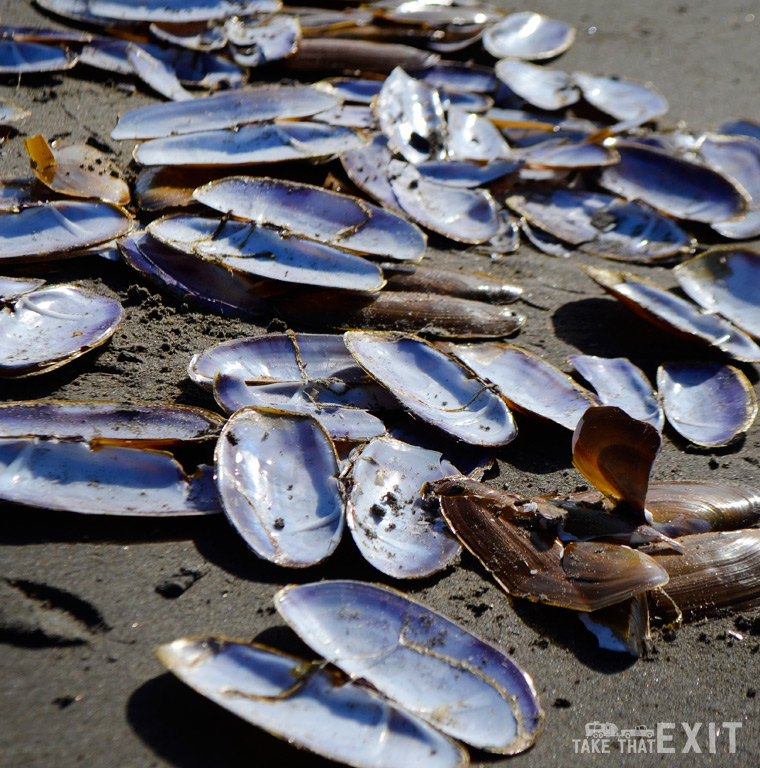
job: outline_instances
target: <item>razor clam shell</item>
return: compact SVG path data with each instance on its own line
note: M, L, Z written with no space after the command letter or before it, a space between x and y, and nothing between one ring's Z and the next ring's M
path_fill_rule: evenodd
M41 135L25 141L26 150L30 157L30 161L35 177L48 188L56 192L76 197L91 198L120 205L127 205L131 199L129 187L120 177L116 168L105 153L87 144L66 144L59 146L55 141L51 149Z
M251 276L307 285L326 286L364 291L378 291L385 283L380 267L359 256L319 242L284 235L278 230L248 222L181 215L173 215L156 220L147 227L151 236L169 246Z
M743 330L756 338L760 337L760 252L746 248L733 246L724 248L711 249L677 266L672 272L689 297L710 312L715 312L725 317Z
M424 719L447 734L479 748L503 754L516 754L528 748L535 740L544 717L531 679L500 649L479 639L456 624L396 591L381 586L345 580L307 584L283 589L275 597L275 604L280 614L312 648L353 677L365 679L402 708Z
M719 172L737 181L752 199L751 208L760 208L760 138L732 136L712 133L706 133L700 137L696 147L697 156L705 163Z
M40 278L20 278L0 276L0 302L5 303L12 301L41 287L46 281Z
M258 315L269 311L269 306L262 297L260 282L254 282L248 276L228 268L167 247L144 232L138 232L131 237L120 240L118 246L121 255L128 264L156 284L183 301L188 301L224 315Z
M589 613L580 613L579 617L584 626L596 637L600 648L613 651L628 653L637 658L642 656L646 645L651 639L649 619L648 601L646 595L641 594L613 606Z
M279 0L88 0L87 11L94 16L116 21L157 22L193 22L218 20L237 15L248 15L276 11L280 6Z
M94 448L83 442L62 441L34 438L0 439L0 496L2 500L36 507L87 514L155 516L180 516L218 513L220 509L214 486L211 468L202 464L194 475L189 476L169 453L115 445L101 445Z
M660 117L668 111L669 106L667 100L651 86L624 79L590 75L582 72L577 72L572 75L573 81L581 91L585 100L596 108L619 121L617 125L611 127L609 131L627 130Z
M353 251L412 261L422 259L426 245L426 238L418 227L395 214L372 205L358 198L306 184L262 177L237 176L215 181L196 190L193 196L200 202L221 212L256 222L281 227L295 234ZM362 290L357 284L355 290Z
M376 95L380 92L384 81L380 80L344 77L336 77L314 83L314 88L344 101L369 106Z
M587 612L613 605L649 589L664 585L668 580L667 571L652 558L640 551L624 546L596 541L573 541L564 546L542 527L537 519L535 530L514 522L513 518L523 514L514 506L515 496L472 481L459 479L444 481L435 488L440 495L442 512L452 528L468 550L474 554L508 594L531 600Z
M21 401L0 404L0 438L37 437L48 439L85 441L89 443L115 443L136 447L161 446L215 439L224 423L224 419L205 409L170 404L126 403L102 401Z
M424 178L437 183L450 186L471 188L479 186L519 170L523 165L522 161L510 159L490 162L484 165L471 161L428 161L418 165L417 169Z
M639 200L670 216L710 224L738 218L747 213L749 202L747 193L725 176L705 166L671 155L665 151L630 143L616 141L614 145L620 156L620 163L602 168L599 175L599 182L601 186L630 200Z
M383 422L360 407L353 407L349 404L331 401L339 400L338 396L330 398L330 385L321 387L315 382L284 382L271 384L247 385L245 381L235 377L221 374L214 379L214 397L224 410L231 413L248 406L272 409L291 414L303 414L314 417L333 441L365 441L386 433Z
M525 317L503 307L441 294L381 291L373 294L350 291L315 290L304 294L275 300L276 308L288 319L319 327L330 327L347 330L357 329L394 331L398 330L446 338L501 338L513 334L525 324Z
M493 162L510 157L511 151L504 137L495 125L489 120L471 112L457 107L452 107L448 109L446 139L447 155L453 160L468 160L480 162Z
M311 119L316 122L324 122L328 124L366 130L376 130L377 126L375 117L370 108L364 105L352 105L344 104L325 111L314 114Z
M365 383L368 377L355 361L345 346L342 336L331 334L268 334L261 336L239 339L223 343L194 355L189 364L189 377L196 383L210 391L217 374L228 375L249 383L306 382L313 380L336 380L345 384Z
M757 400L752 386L743 373L735 367L715 362L696 361L664 364L657 371L657 383L666 418L672 427L685 439L697 445L714 448L729 445L749 429L756 417L758 408Z
M0 378L12 378L40 374L59 367L107 341L121 322L123 311L118 301L69 285L60 285L39 289L20 297L12 307L5 307L0 312Z
M261 646L214 637L197 637L175 640L156 649L160 661L187 685L237 716L296 746L358 768L396 768L402 761L421 768L466 768L469 763L466 751L454 742L411 715L403 712L364 686L346 681L336 674L305 661Z
M526 164L535 167L568 170L581 169L611 165L618 162L619 157L614 148L591 142L552 138L531 145L514 154Z
M66 49L23 40L18 41L8 38L0 38L0 75L35 73L67 70L73 67L77 61L76 56Z
M531 226L525 218L521 218L519 222L519 229L531 244L541 252L551 256L563 258L568 258L572 256L575 250L574 246L565 243L547 232L536 227Z
M240 65L251 67L263 66L295 54L302 38L302 31L298 19L284 14L273 14L256 18L250 21L237 18L229 19L225 25L229 36L233 59Z
M220 436L215 454L217 488L227 517L256 555L279 565L297 568L309 567L325 560L338 545L344 528L344 506L340 497L338 481L339 468L334 445L320 424L310 416L249 407L236 412L228 421Z
M389 167L391 188L400 206L410 217L426 228L459 242L474 244L485 243L497 233L499 225L496 204L490 193L484 190L455 188L429 181L423 177L413 165L392 160Z
M424 483L459 474L457 468L445 461L440 453L413 446L391 438L381 437L371 441L352 462L347 503L347 523L358 548L371 565L386 575L401 579L427 577L449 566L460 555L461 545L451 534L436 505L432 509L419 493Z
M541 14L526 11L511 14L501 21L486 29L483 35L483 48L496 59L513 58L526 59L530 61L552 58L567 50L575 40L576 34L575 28L565 22L553 19Z
M657 591L650 593L650 600L656 613L664 609L666 614L672 612L672 606L668 604L667 597L680 609L684 620L690 621L715 615L727 609L737 611L752 608L760 604L760 530L753 529L735 531L703 533L680 537L679 542L684 548L684 553L680 555L652 550L652 558L669 573L670 580L664 591L665 598Z
M18 211L0 211L0 263L16 263L64 257L70 253L105 243L126 234L132 226L132 219L124 209L108 203L60 200L25 207Z
M396 67L385 80L381 89L373 101L373 109L382 132L387 138L390 148L395 152L402 155L411 163L417 163L432 159L443 160L446 156L446 134L447 126L440 94L437 89L429 84L411 77L400 67Z
M415 69L424 69L437 63L441 59L437 54L407 45L393 43L375 42L364 39L356 40L325 37L307 37L300 41L297 52L283 62L288 70L307 73L312 77L315 72L336 73L354 75L358 73L388 75L398 66L406 70ZM366 31L360 28L363 35Z
M602 288L635 312L656 325L695 341L710 345L732 358L746 362L760 361L760 348L743 332L718 316L704 311L680 297L630 273L581 266L583 270Z
M123 113L110 137L117 140L132 139L151 139L220 129L253 123L262 123L276 119L294 119L306 117L336 106L340 103L339 99L309 86L299 85L268 85L222 92L183 103L165 103L142 107Z
M661 435L652 425L632 418L621 409L613 406L590 407L581 417L572 437L573 466L595 487L606 496L624 505L634 512L636 521L643 524L651 522L645 511L645 502L651 469L661 445Z
M605 358L588 355L569 355L568 360L576 371L593 386L602 405L619 407L633 418L650 424L661 433L664 425L664 414L656 392L644 373L626 358Z
M344 169L352 182L368 195L392 211L404 212L395 196L388 171L393 155L387 144L387 140L382 134L375 134L370 142L361 147L341 153L340 159Z
M161 95L173 101L184 101L191 100L196 97L185 89L181 84L172 67L151 55L148 51L131 43L127 48L127 59L139 78L152 89Z
M760 521L760 490L752 486L703 481L671 481L650 484L645 505L653 520L652 526L668 536L677 537L692 534L753 527Z
M429 84L436 88L451 89L462 92L473 93L488 93L497 89L498 81L491 68L470 63L464 63L456 61L440 61L436 65L420 70L413 70L409 72L411 76Z
M92 14L88 11L89 0L35 0L35 4L41 8L62 17L86 24L98 26L111 26L112 20L99 17Z
M688 251L692 243L691 237L669 218L638 204L606 194L548 187L538 187L509 195L506 204L528 220L529 224L547 232L554 237L575 246L579 251L622 261L649 263Z
M760 235L760 207L750 209L742 219L735 220L713 224L712 227L717 233L724 237L732 239L745 239L754 238Z
M415 416L470 444L489 446L504 445L515 438L516 430L511 414L505 402L454 360L429 343L417 337L390 332L354 332L344 334L345 344L358 363L375 379L388 389Z
M496 62L495 69L496 76L513 92L532 105L545 110L556 110L576 103L580 98L580 94L574 84L572 76L565 72L536 65L517 59L502 59Z
M387 282L384 290L405 292L409 291L426 292L479 301L500 304L513 302L521 296L524 291L521 287L506 283L502 280L482 273L420 265L385 263L381 265Z
M225 28L220 25L210 25L204 22L176 23L170 22L150 23L150 32L159 40L188 49L198 51L213 51L222 49L227 43L228 39Z
M134 152L135 161L143 165L179 165L186 166L241 165L325 157L359 146L363 143L362 138L351 129L303 121L261 125L249 124L236 129L214 130L155 139L139 145Z
M158 211L170 208L191 206L196 204L193 194L195 188L212 180L227 175L226 168L186 168L179 166L150 166L141 170L134 184L136 201L141 211Z
M585 410L599 402L595 395L579 385L568 376L542 358L516 346L502 343L449 345L449 350L482 379L491 382L512 407L519 411L533 414L555 422L573 431Z

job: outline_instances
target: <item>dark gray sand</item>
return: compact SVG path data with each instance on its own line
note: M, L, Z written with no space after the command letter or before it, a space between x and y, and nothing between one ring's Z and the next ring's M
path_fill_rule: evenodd
M85 517L5 506L0 534L0 764L8 768L155 767L317 766L329 763L293 749L208 703L165 672L152 653L157 645L185 635L212 633L257 640L299 652L302 647L272 609L272 595L285 583L344 577L389 583L364 563L348 540L325 566L299 573L258 562L223 519L157 521ZM673 740L644 745L651 753L620 754L617 742L593 758L594 765L684 765L757 766L760 755L760 611L685 626L674 634L655 631L650 656L639 661L600 649L572 612L510 601L469 556L440 577L402 586L408 593L502 647L533 676L547 715L543 731L532 751L509 760L474 754L474 764L515 767L584 765L590 759L580 754L586 723L602 720L622 727L657 726ZM531 7L577 24L578 40L557 66L653 81L671 103L665 124L685 120L695 129L714 127L731 115L760 120L760 10L754 0L642 0L634 3L536 0ZM122 300L127 318L110 343L58 372L0 386L0 398L120 399L214 405L186 376L191 353L264 328L192 311L162 296L123 265L96 259L53 263L33 269L53 282L72 281ZM498 263L479 256L467 266L511 279L525 287L527 324L517 342L567 370L566 355L577 352L630 357L652 377L659 362L702 354L666 338L605 296L577 268L576 264L601 262L579 256L560 261L525 248ZM129 96L116 80L79 67L69 74L0 81L0 92L34 111L20 126L22 133L2 145L2 176L26 171L22 137L39 132L81 141L93 136L113 148L125 167L132 147L107 138L119 111L154 101L144 90ZM573 490L585 482L570 464L570 433L521 418L519 439L502 451L489 483L527 494ZM653 477L760 482L760 429L756 426L732 448L711 452L687 448L668 430ZM7 24L52 24L22 0L0 0L0 17ZM666 287L675 283L666 268L638 269ZM435 252L432 262L465 265L462 255ZM737 723L733 755L724 722ZM682 722L695 733L699 755L687 742ZM720 729L711 755L709 736L711 722ZM743 368L757 382L754 368Z

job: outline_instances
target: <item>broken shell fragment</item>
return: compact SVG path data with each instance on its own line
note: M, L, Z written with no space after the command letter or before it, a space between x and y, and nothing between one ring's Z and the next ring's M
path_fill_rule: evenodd
M537 515L530 521L515 503L520 497L468 480L454 478L437 483L433 489L440 497L442 512L461 541L481 562L508 594L586 612L597 610L618 603L644 591L666 584L668 580L667 572L654 559L640 551L624 546L596 541L573 541L564 546L541 523Z
M643 655L646 644L651 638L647 595L641 594L613 606L588 613L580 613L579 617L584 626L596 637L600 648L620 652L626 652L637 658Z
M253 277L258 277L306 285L327 286L365 291L378 291L385 283L380 267L355 254L318 242L299 237L284 236L279 230L248 222L181 215L163 217L151 223L147 229L152 237L169 246Z
M455 738L482 749L502 754L516 754L528 748L538 735L543 716L532 681L509 657L496 647L481 640L447 619L396 591L376 585L351 581L328 581L285 588L276 594L275 603L280 614L310 646L353 678L363 678L401 707Z
M760 338L760 252L742 247L731 246L711 249L676 267L673 272L679 283L688 296L710 312L718 313L754 337Z
M14 300L25 294L29 293L39 288L45 284L45 280L40 278L17 278L4 276L0 276L0 303L6 303Z
M152 89L161 95L173 101L184 101L191 100L196 97L184 88L180 82L173 68L165 62L151 55L149 51L137 45L131 44L127 46L127 59L139 78Z
M77 60L74 54L65 49L33 42L0 37L0 75L20 75L28 73L46 72L68 70L75 65Z
M160 661L191 688L243 719L296 746L358 768L393 768L406 761L420 768L466 768L470 762L464 749L415 717L399 710L365 686L345 680L342 675L316 664L262 646L213 637L196 637L176 640L156 649Z
M615 406L622 409L632 418L649 423L661 433L664 423L664 416L658 396L644 373L625 358L605 358L587 355L569 355L568 360L578 373L594 387L602 405Z
M378 570L395 578L424 578L446 568L459 556L461 545L451 534L436 504L431 508L430 503L422 498L420 491L424 483L459 474L457 468L445 461L440 453L413 446L388 437L373 439L353 460L348 478L347 522L357 546L365 558Z
M259 125L253 124L227 130L212 130L154 139L138 146L134 153L135 160L142 165L183 165L192 166L243 165L325 157L360 146L363 142L360 136L352 129L311 122L304 121Z
M196 200L216 210L255 222L283 228L294 234L313 239L341 248L361 253L378 255L400 260L420 260L426 248L426 237L416 226L399 216L355 197L330 191L320 187L275 179L240 176L221 179L199 188L193 193Z
M504 343L450 345L449 350L482 379L491 382L512 407L519 411L533 414L552 421L572 430L586 410L599 402L595 396L545 360L521 348Z
M123 311L118 301L69 285L59 285L39 289L21 296L15 303L0 310L0 377L11 378L40 374L58 368L108 340L122 321Z
M210 466L201 465L194 475L188 475L177 461L168 453L115 445L100 445L95 448L84 442L34 438L0 439L0 498L6 501L42 508L87 514L156 516L178 516L216 513L220 511Z
M259 557L283 566L301 568L317 564L327 558L338 545L344 528L344 507L340 497L337 478L339 471L334 445L322 427L310 416L249 407L237 411L227 423L218 441L215 457L217 486L226 515L248 545Z
M615 501L624 503L632 510L638 522L652 522L646 517L645 502L651 469L661 445L660 433L650 424L636 420L619 408L610 406L591 407L583 414L574 432L572 441L573 465L601 492Z
M568 49L576 38L576 29L565 22L537 13L526 11L512 14L486 29L483 36L483 45L486 51L496 59L513 58L525 59L531 61L547 59L558 55Z
M282 14L268 14L247 19L236 18L228 19L225 25L231 46L230 49L234 60L242 66L253 67L263 66L271 62L286 58L296 53L302 36L302 31L298 18Z
M411 413L463 441L476 445L496 446L508 443L516 436L516 429L510 412L505 402L454 360L429 343L417 337L396 333L370 332L349 332L344 335L345 344L358 363L374 378L390 390Z
M751 385L744 374L735 367L715 362L698 361L694 362L666 363L658 369L657 382L666 418L673 428L687 440L695 444L713 448L729 445L747 431L754 421L758 410L757 400Z
M17 211L0 211L0 263L9 263L65 257L70 253L102 244L126 234L132 226L132 219L124 209L109 203L61 200L25 207Z
M139 108L122 113L110 137L117 140L134 139L151 139L227 128L252 123L263 123L278 118L282 120L308 117L321 111L337 106L341 102L336 97L308 86L298 85L270 85L222 92L183 103L163 103Z

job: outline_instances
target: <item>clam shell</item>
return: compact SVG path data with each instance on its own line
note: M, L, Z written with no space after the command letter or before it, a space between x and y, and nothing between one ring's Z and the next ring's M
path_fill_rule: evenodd
M87 11L94 16L119 21L182 22L210 21L234 16L276 11L280 6L279 0L204 0L200 3L196 0L88 0Z
M388 169L393 156L385 137L379 134L374 136L370 142L359 148L347 150L339 156L344 169L351 180L355 184L365 193L379 202L386 208L398 212L403 212L392 188Z
M578 373L591 384L596 391L602 405L619 407L633 418L650 424L661 433L664 423L664 415L657 395L644 373L626 358L605 358L587 355L569 355L568 360Z
M344 336L345 344L358 363L375 379L391 391L404 407L417 417L468 443L488 446L503 445L515 438L516 430L511 414L504 401L492 392L478 379L473 377L460 365L428 342L413 336L389 332L357 332L347 332Z
M221 314L244 315L256 315L269 311L269 306L263 298L262 281L255 282L244 274L230 269L222 265L199 259L164 245L143 231L131 237L120 240L118 246L121 255L129 265L155 283L183 301L189 301Z
M219 211L262 224L283 228L293 233L356 252L378 255L401 260L418 260L422 258L426 245L426 238L419 228L397 215L372 205L358 198L330 191L320 187L275 179L240 176L218 180L197 189L193 196L200 202Z
M109 26L112 21L91 14L88 9L88 0L35 0L36 4L41 8L68 19L71 19L86 24L91 24L97 26Z
M685 552L681 555L652 551L652 558L669 573L670 579L663 598L657 591L650 594L654 612L671 612L668 600L674 602L687 622L711 616L727 609L736 611L750 609L760 604L760 529L747 529L739 531L713 532L684 536L678 540Z
M737 439L750 428L757 414L758 404L752 386L743 373L735 367L715 362L697 361L693 362L667 363L658 368L657 378L658 388L667 420L679 434L694 444L713 448L728 445Z
M157 93L173 101L185 101L195 99L193 95L182 86L173 68L168 64L153 56L146 50L136 45L128 45L127 50L127 59L139 78Z
M337 478L339 471L334 445L321 426L312 417L249 407L237 411L227 423L219 439L215 455L217 487L227 517L253 551L260 557L280 565L299 568L314 565L326 559L338 545L344 528L344 507L340 497Z
M285 382L274 384L247 385L243 379L221 374L214 379L214 397L224 410L231 413L248 406L275 409L284 413L305 414L314 417L333 441L365 441L385 433L385 427L381 420L367 412L362 405L355 406L351 403L341 402L339 397L330 397L331 391L329 385L321 387L315 382ZM356 399L360 400L360 393L356 393Z
M461 545L451 534L436 505L432 509L419 493L424 483L459 474L458 469L443 459L440 453L413 446L391 438L382 437L373 440L353 459L348 480L350 490L347 501L347 522L357 546L367 560L380 571L395 578L423 578L446 568L459 556Z
M180 215L163 217L151 223L148 228L151 236L167 245L248 275L306 285L327 286L365 291L378 291L385 282L380 268L359 256L328 245L303 238L285 236L277 230L249 222Z
M497 218L498 226L496 234L487 241L481 244L474 245L470 250L475 253L480 253L489 255L493 258L500 258L502 255L514 252L518 248L520 243L519 228L517 222L506 209L500 209L497 214Z
M491 68L471 63L464 63L456 61L442 61L426 69L409 71L409 74L415 78L428 83L436 88L442 88L471 93L488 93L497 89L498 81Z
M647 644L651 638L649 619L648 601L646 595L640 594L620 603L598 611L578 614L581 622L597 639L600 648L629 654L637 658L643 655Z
M126 234L132 226L132 219L124 209L107 203L63 200L25 207L18 211L0 211L0 262L14 263L63 257L69 253L105 243Z
M231 50L234 60L242 66L253 67L261 66L292 56L297 50L303 34L298 19L284 14L268 14L248 20L237 18L228 19L225 25L231 45Z
M481 378L494 384L507 402L518 411L530 413L553 421L571 430L575 428L583 413L591 406L599 404L596 396L576 383L569 377L541 358L516 346L501 343L449 345L450 351Z
M187 168L179 166L151 166L142 169L135 182L134 189L137 203L141 211L158 211L170 208L187 207L196 204L193 194L195 188L214 179L225 176L227 172L225 168Z
M338 99L367 106L371 104L373 98L380 92L384 81L364 78L335 77L315 83L314 88L322 92L332 95Z
M540 169L548 168L552 169L569 170L608 166L616 163L620 160L617 152L611 147L587 141L574 141L568 138L552 138L531 145L514 154L527 165Z
M215 439L224 423L222 418L207 410L180 405L94 401L20 401L0 404L0 438L37 437L48 439L85 441L92 445L115 444L137 447L159 447Z
M669 218L635 203L605 194L547 187L534 187L509 196L506 201L507 205L521 215L526 217L531 226L536 227L565 242L573 245L580 251L621 261L649 263L689 251L692 239Z
M495 58L500 59L511 57L533 61L552 58L567 50L575 40L576 32L575 28L566 23L541 14L526 11L512 14L485 30L483 37L483 45L486 51Z
M444 617L388 588L353 581L331 581L284 588L275 596L275 603L281 615L311 647L353 677L365 679L402 708L434 724L437 729L479 748L498 753L515 754L527 749L536 738L543 716L531 679L497 648L479 639Z
M2 98L0 101L0 125L11 125L16 122L24 119L30 116L31 112L9 100Z
M709 250L676 267L673 272L679 283L688 296L710 312L715 312L725 317L743 330L756 338L760 338L760 290L760 252L742 247L728 247Z
M666 570L646 554L628 547L596 541L574 541L564 546L537 521L530 528L523 522L518 525L513 521L526 514L513 504L518 497L469 480L451 479L438 484L435 489L440 495L443 514L464 545L474 554L508 594L586 612L597 610L620 602L644 591L666 584L668 579Z
M495 64L495 75L513 92L532 105L540 109L554 110L575 104L580 98L580 94L574 84L572 76L565 72L536 65L517 59L502 59Z
M388 144L393 151L404 156L409 162L416 163L432 159L444 159L446 155L446 121L439 91L429 84L411 77L400 67L396 67L386 79L372 105L381 130L388 140Z
M110 137L117 140L132 139L149 139L228 128L251 123L263 123L277 118L285 120L303 118L340 104L337 98L309 86L299 85L268 85L218 93L185 103L166 103L147 106L122 113Z
M711 531L730 530L755 526L760 519L760 491L753 486L695 481L672 481L650 484L646 501L647 509L653 519L653 526L668 536L680 536Z
M630 200L640 200L670 216L709 224L739 218L747 212L749 203L747 193L725 176L705 166L675 157L664 151L625 142L617 141L614 145L620 156L620 163L602 169L598 178L601 186Z
M203 388L211 389L215 378L220 373L251 383L260 383L326 381L334 379L344 384L365 383L368 375L357 364L346 348L342 337L338 335L316 334L275 334L277 333L225 342L193 356L189 365L189 377Z
M0 312L0 378L12 378L39 374L58 368L108 340L121 322L123 311L118 301L69 285L60 285L39 289L21 296L12 307L5 307Z
M23 295L31 292L39 288L45 284L45 280L40 278L17 278L4 276L0 276L0 302L5 303L14 300Z
M150 32L158 39L187 49L199 51L209 51L220 50L227 44L228 38L224 27L220 25L210 25L204 22L175 23L171 22L150 23Z
M470 160L456 161L452 160L444 161L428 161L418 165L417 169L423 177L437 183L450 186L471 188L479 186L519 170L523 165L522 161L509 159L493 161L483 165Z
M630 273L587 267L581 267L596 283L635 312L656 325L694 341L709 345L738 360L747 361L760 361L760 348L745 334L720 317L703 311L684 299Z
M480 162L491 162L510 157L511 151L504 137L491 121L470 111L455 107L451 107L448 111L447 126L447 155L454 160L470 160Z
M0 439L0 498L7 501L36 507L87 514L154 516L178 516L216 513L220 511L210 466L201 465L194 475L187 475L179 463L168 453L115 445L98 445L95 449L86 443L34 438Z
M134 153L135 160L142 165L185 165L190 166L239 165L276 162L323 157L354 148L362 143L361 137L351 129L303 121L261 125L245 125L235 130L214 130L156 139L144 143L137 147Z
M20 40L18 41L8 38L0 38L0 75L6 75L67 70L73 67L77 60L74 54L65 49L34 42Z
M197 637L175 640L156 649L160 661L190 687L241 718L296 746L358 768L393 768L406 761L420 768L466 768L470 761L464 749L415 717L399 710L364 686L347 681L333 671L325 670L306 661L262 646L213 637Z

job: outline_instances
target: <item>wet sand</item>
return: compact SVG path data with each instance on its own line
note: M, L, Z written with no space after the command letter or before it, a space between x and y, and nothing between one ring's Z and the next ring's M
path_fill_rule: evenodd
M325 766L331 763L293 749L208 703L165 672L152 653L157 645L182 636L209 633L256 640L298 652L302 646L272 609L272 595L284 584L327 578L353 578L391 584L364 563L348 540L324 566L294 573L257 561L223 519L137 520L76 516L5 505L0 534L0 763L11 768L73 768L77 766L136 768L235 768L239 766ZM401 586L410 594L503 648L533 677L547 715L543 731L532 751L511 759L473 754L473 764L522 768L588 763L580 753L586 723L600 721L627 727L673 722L671 752L620 754L617 742L591 760L598 766L703 765L756 766L760 752L760 610L685 626L676 632L655 631L649 657L639 660L601 650L573 613L510 600L467 555L458 566L437 577ZM577 24L578 40L555 66L653 81L671 104L663 125L684 120L695 129L716 127L730 116L760 120L758 42L760 11L749 0L616 3L537 1L530 7ZM168 401L214 407L212 399L186 378L190 354L225 340L263 331L263 326L194 311L160 293L123 265L95 259L54 262L24 271L56 282L73 281L123 301L127 319L107 345L54 373L0 386L1 400L39 398ZM434 250L429 260L489 272L524 286L526 300L517 306L529 319L515 341L567 370L566 355L576 353L629 357L652 378L659 363L703 354L662 335L605 296L576 266L604 263L586 256L555 260L526 247L500 261ZM116 144L108 136L120 111L156 101L139 87L132 95L114 78L81 67L65 74L0 81L0 95L33 110L18 134L0 147L2 176L27 172L22 137L36 133L80 141L92 138L113 148L123 168L129 163L132 143ZM520 417L518 439L500 452L489 482L525 494L573 490L586 483L570 464L570 433ZM709 479L760 483L760 427L755 426L739 444L715 452L688 448L669 430L654 470L654 479ZM22 1L0 0L0 19L7 24L55 24ZM728 731L723 728L709 754L709 723L737 722L734 754L729 754ZM666 268L633 268L668 288L676 283ZM702 724L696 738L702 753L682 752L687 742L682 725ZM741 366L756 385L758 377L753 366Z

